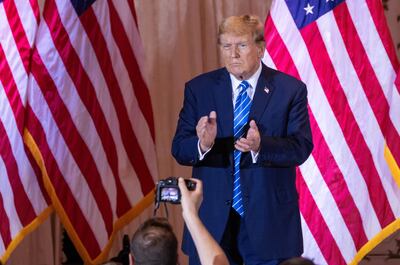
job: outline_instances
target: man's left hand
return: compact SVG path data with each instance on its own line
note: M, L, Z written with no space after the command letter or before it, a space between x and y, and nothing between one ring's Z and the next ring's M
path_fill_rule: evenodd
M246 152L253 151L253 152L258 153L260 148L260 144L261 140L259 131L257 126L254 120L251 120L249 130L248 130L246 138L240 138L240 139L236 141L235 146L236 149L242 152Z

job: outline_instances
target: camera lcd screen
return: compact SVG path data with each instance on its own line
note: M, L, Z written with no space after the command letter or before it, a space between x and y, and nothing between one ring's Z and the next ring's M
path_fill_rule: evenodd
M164 201L178 201L179 199L179 194L177 189L173 187L166 187L161 189L161 200Z

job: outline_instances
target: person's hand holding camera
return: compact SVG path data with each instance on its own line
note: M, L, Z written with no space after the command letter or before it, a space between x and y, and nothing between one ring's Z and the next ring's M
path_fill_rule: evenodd
M200 180L192 178L190 180L196 183L196 187L194 191L189 191L187 187L183 178L179 178L178 184L181 192L181 196L182 214L185 220L191 216L196 215L197 215L199 207L200 207L203 197L202 183Z

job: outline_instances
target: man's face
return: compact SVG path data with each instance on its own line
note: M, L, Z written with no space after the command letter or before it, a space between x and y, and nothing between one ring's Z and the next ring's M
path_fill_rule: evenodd
M248 34L238 36L230 33L225 33L220 36L220 47L222 60L228 71L240 80L248 79L250 77L256 72L258 68L264 51L263 47L257 46L252 37L250 33Z

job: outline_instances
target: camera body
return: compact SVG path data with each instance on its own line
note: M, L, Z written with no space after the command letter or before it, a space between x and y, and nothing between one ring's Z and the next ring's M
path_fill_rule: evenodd
M161 202L166 202L174 204L180 204L181 197L181 193L178 184L178 178L176 177L169 177L167 178L159 181L156 185L156 189L155 204L159 204ZM195 190L196 186L196 182L192 181L189 179L184 179L187 188L192 191Z

